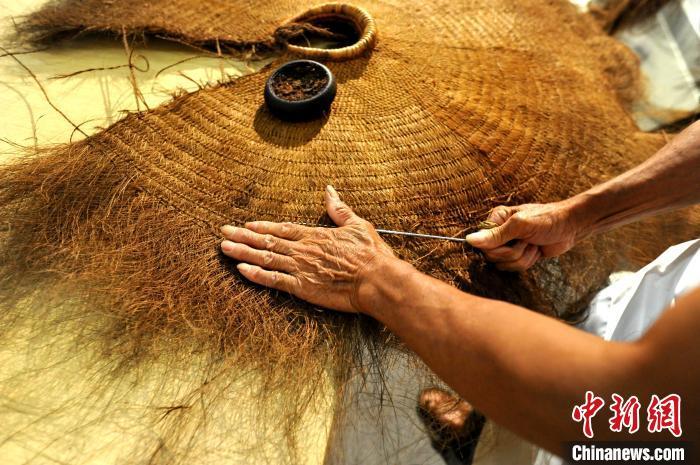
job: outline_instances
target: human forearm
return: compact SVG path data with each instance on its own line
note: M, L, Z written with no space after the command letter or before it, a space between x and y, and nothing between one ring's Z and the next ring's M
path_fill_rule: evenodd
M653 214L690 205L700 201L700 121L689 127L653 156L638 166L608 181L569 199L566 204L570 206L573 215L581 225L580 237L607 230Z
M407 264L392 260L382 266L377 278L360 290L367 313L381 321L463 397L495 421L540 445L557 452L563 441L581 439L581 429L570 418L572 406L581 401L586 390L592 390L600 395L635 383L638 377L634 369L640 365L632 360L639 355L636 346L609 343L552 319L511 304L473 296L419 273Z
M311 228L299 225L264 222L248 223L245 228L225 227L221 231L227 238L222 244L222 252L239 261L238 268L242 275L256 283L288 292L317 305L348 312L364 312L381 321L425 361L442 378L464 397L491 418L543 447L559 453L562 441L582 439L581 432L570 418L573 405L582 401L585 390L591 390L601 396L609 396L614 391L648 396L652 387L659 392L687 387L681 394L700 392L699 385L684 381L688 371L685 358L673 358L673 354L682 353L692 361L695 351L692 337L699 329L685 321L675 322L689 334L685 339L691 342L678 352L674 348L675 333L661 330L649 331L657 336L626 344L607 342L552 319L511 304L472 296L418 272L409 264L399 260L372 227L341 202L330 186L326 193L327 212L339 228ZM610 439L610 428L599 428L595 438ZM679 313L697 314L696 305ZM602 415L593 422L606 421ZM663 373L655 378L648 373ZM700 379L691 372L691 379ZM641 430L636 438L643 439Z

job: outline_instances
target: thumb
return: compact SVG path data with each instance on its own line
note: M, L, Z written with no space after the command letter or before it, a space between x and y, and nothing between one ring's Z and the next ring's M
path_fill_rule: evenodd
M469 244L475 247L488 250L496 248L501 246L516 238L515 228L513 228L513 222L509 219L503 224L490 229L482 229L474 233L467 235L466 239Z
M356 224L362 221L352 210L351 208L341 201L339 196L335 189L330 185L326 186L325 198L326 210L330 217L337 226L343 226L352 224Z

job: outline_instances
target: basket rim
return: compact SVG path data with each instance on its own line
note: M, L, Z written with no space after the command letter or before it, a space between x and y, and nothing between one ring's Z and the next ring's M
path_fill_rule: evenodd
M319 17L330 16L338 16L351 21L356 27L360 35L358 41L351 45L335 49L325 49L295 45L287 43L286 47L288 51L306 58L336 61L343 61L356 58L375 47L377 40L377 29L375 20L368 11L363 8L348 4L340 3L328 3L311 9L297 16L288 22L287 24L303 22Z

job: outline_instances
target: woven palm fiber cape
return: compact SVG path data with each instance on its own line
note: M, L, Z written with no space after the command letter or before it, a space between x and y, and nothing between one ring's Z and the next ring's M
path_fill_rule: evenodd
M122 354L147 354L156 341L198 341L208 350L233 360L235 369L250 366L284 382L289 405L300 405L309 396L299 395L330 369L339 392L368 345L378 350L394 343L389 335L373 322L359 316L323 312L289 296L253 286L237 274L233 263L219 254L220 225L262 220L314 223L324 221L321 195L325 185L333 184L358 214L380 227L452 236L472 231L496 205L554 201L568 197L630 168L658 150L667 140L661 135L639 133L624 107L638 82L637 64L632 55L566 1L485 0L416 2L403 0L360 1L344 6L295 1L148 1L105 2L90 0L53 2L26 20L24 27L36 40L84 31L163 35L194 45L239 53L279 52L275 66L298 56L324 60L338 79L338 94L328 117L304 123L286 123L271 116L263 105L263 87L273 68L177 97L159 108L133 114L83 141L43 150L0 171L0 215L9 226L2 231L0 270L3 297L20 300L40 284L57 296L78 296L88 314L98 308L114 317L105 339ZM471 292L512 301L555 316L575 319L588 298L620 263L649 258L670 244L699 233L695 214L684 212L586 241L567 255L544 262L525 275L499 273L477 252L459 245L391 239L390 244L419 269ZM307 48L298 39L332 29L332 23L353 25L357 36L352 46L330 50Z

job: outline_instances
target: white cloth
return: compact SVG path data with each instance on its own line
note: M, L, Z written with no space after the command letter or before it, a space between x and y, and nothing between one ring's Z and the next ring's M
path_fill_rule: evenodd
M629 341L639 339L667 308L674 305L679 297L689 291L700 286L700 238L671 247L649 264L635 273L630 273L614 282L597 294L591 302L587 320L578 326L587 332L598 335L606 340ZM533 465L561 465L564 461L542 450L538 450Z
M645 86L645 96L633 111L633 115L640 129L649 131L700 112L700 0L678 0L667 4L659 10L657 14L648 20L620 30L615 36L633 50L639 56L641 69L647 80Z
M639 59L641 70L645 78L645 95L637 102L633 111L633 117L641 130L650 131L700 112L700 0L676 0L666 4L657 13L646 20L621 29L615 33L615 37L635 52ZM611 0L569 0L585 11L591 4L604 5Z
M626 341L636 340L644 334L666 308L674 304L677 298L686 292L700 285L700 239L695 239L669 248L655 260L637 272L621 278L598 293L589 306L589 315L586 321L580 325L581 329L600 336L607 340Z

